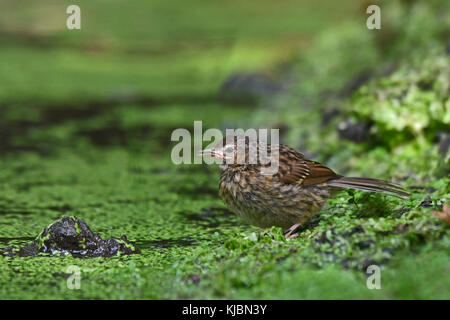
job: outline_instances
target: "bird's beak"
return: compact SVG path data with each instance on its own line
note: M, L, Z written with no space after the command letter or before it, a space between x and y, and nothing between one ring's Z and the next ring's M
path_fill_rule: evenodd
M200 151L199 154L201 156L217 157L218 156L217 151L216 153L214 149L204 149Z
M225 159L225 158L222 153L217 151L218 150L212 149L204 149L199 152L199 155L206 156L214 157L218 158Z
M207 155L212 156L213 152L213 149L203 149L205 150L201 150L197 153L200 155Z

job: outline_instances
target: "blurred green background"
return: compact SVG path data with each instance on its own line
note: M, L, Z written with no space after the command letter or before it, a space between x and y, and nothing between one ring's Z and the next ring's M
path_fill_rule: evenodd
M319 1L291 0L281 1L137 1L56 1L0 0L0 248L28 243L47 225L63 216L78 216L104 238L126 235L143 249L140 255L106 258L38 257L16 258L0 256L0 299L105 299L254 298L291 299L450 298L450 282L445 275L450 269L450 235L448 225L435 216L449 200L450 84L450 9L448 1ZM203 128L281 128L281 140L343 174L358 175L391 180L401 184L414 195L407 201L359 192L342 192L297 239L285 241L279 229L263 230L247 225L232 215L217 196L218 168L200 165L174 165L170 160L172 130L180 127L192 130L194 120L203 120ZM368 290L364 271L370 263L382 266L382 290ZM81 30L66 29L66 7L72 3L81 7ZM366 29L366 7L377 3L381 9L381 30ZM68 265L77 265L82 269L81 290L69 290L66 284Z

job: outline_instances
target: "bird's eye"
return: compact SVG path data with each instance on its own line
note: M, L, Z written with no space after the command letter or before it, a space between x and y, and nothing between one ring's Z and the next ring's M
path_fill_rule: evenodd
M225 153L233 153L234 151L234 146L230 145L231 146L228 146L224 149Z

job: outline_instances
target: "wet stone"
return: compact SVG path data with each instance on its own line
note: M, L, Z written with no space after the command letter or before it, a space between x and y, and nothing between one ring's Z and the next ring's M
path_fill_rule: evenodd
M75 258L99 257L110 257L140 253L139 249L135 243L128 240L125 235L118 239L113 238L104 240L98 235L92 232L85 222L74 217L63 217L63 218L47 226L33 242L22 247L16 246L9 247L0 252L3 256L16 256L23 257L43 255L54 255L59 256L71 254Z
M439 140L438 145L439 151L440 153L445 155L448 151L450 147L450 132L440 132L439 135Z
M263 97L271 96L278 93L283 90L283 84L268 76L262 74L254 73L246 74L248 73L235 73L228 78L223 84L219 93L221 100L230 101L234 101L251 102Z
M433 204L430 197L428 196L420 203L419 207L428 208L434 207L433 206Z
M359 123L356 123L349 119L347 119L339 124L337 129L340 137L344 139L352 141L356 143L361 143L365 141L369 138L369 133L371 125L368 123L363 122Z

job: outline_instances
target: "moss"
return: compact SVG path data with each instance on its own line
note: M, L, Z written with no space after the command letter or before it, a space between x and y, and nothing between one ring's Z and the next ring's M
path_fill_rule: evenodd
M74 226L77 233L80 234L82 231L79 226L77 221L78 219L78 218L74 216L70 217L74 220L75 220Z
M450 83L448 77L450 70L450 63L442 47L434 54L429 52L424 59L403 65L390 75L379 79L364 86L354 95L351 104L351 113L360 120L368 120L374 123L373 131L376 136L377 141L381 141L390 148L410 140L420 140L436 141L438 132L450 124Z
M443 14L435 15L435 9L446 2L414 1L408 8L397 1L382 2L383 32L375 34L363 28L363 18L345 13L361 23L338 23L345 8L354 10L352 1L336 3L325 12L312 5L299 13L297 1L278 4L276 12L287 19L274 19L271 5L258 6L259 14L242 2L227 9L216 3L201 4L212 14L206 19L191 19L198 7L179 3L178 19L145 19L157 23L154 28L142 28L141 15L134 15L131 2L101 8L86 2L85 7L99 18L82 33L60 36L56 29L50 38L34 35L38 44L47 39L49 47L37 47L16 36L5 36L0 58L9 62L0 75L2 106L0 116L3 138L0 142L0 249L13 245L23 246L52 221L68 215L85 219L102 238L118 238L124 233L142 249L140 254L107 258L79 259L70 256L25 258L0 257L0 297L4 299L181 299L185 298L370 299L419 299L430 298L449 299L449 283L443 275L449 267L450 229L431 213L449 201L448 163L435 145L436 133L448 127L448 80L444 75L448 67L441 35L448 21ZM282 140L343 174L390 178L413 193L408 202L360 192L341 192L302 232L297 239L285 240L280 229L262 230L245 224L228 211L217 195L217 169L194 165L175 166L170 160L170 132L175 128L192 128L193 121L201 119L206 127L284 127ZM291 84L283 93L254 105L234 105L217 100L217 90L228 76L237 70L252 71L257 69L276 74L276 65L290 60L289 75L279 80ZM366 121L374 130L360 143L342 139L336 127L350 118L356 123ZM367 290L365 268L372 263L382 267L382 290ZM81 268L81 290L67 289L67 268L73 264ZM152 14L167 6L166 2L139 3L140 11ZM303 44L305 27L317 32L329 27L297 52L299 38ZM3 10L9 14L4 23L13 26L23 19L21 10ZM136 25L124 29L120 14L136 17ZM241 40L217 42L209 48L211 39L227 39L239 29ZM183 42L176 37L181 30L188 40ZM25 9L33 16L34 4ZM99 25L105 34L98 40Z

